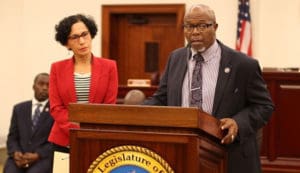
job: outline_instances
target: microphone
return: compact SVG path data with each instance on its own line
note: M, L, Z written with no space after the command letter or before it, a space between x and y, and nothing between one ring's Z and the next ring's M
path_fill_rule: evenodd
M187 87L188 94L187 92L188 102L188 107L190 107L191 95L191 86L190 71L189 61L192 55L191 49L191 45L188 43L186 47L187 49L186 57L187 71L186 70L187 74L187 86L188 88Z

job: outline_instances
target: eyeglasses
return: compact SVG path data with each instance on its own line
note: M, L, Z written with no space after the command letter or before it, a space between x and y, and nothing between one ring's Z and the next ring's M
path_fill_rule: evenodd
M85 31L83 32L79 35L75 34L68 37L68 39L73 40L79 40L80 36L81 37L84 39L86 39L89 34L89 31Z
M211 23L207 24L205 23L201 23L199 24L194 24L196 25L190 24L185 24L183 25L186 30L186 31L191 32L195 29L196 29L201 32L206 31L206 29L207 29L215 24Z

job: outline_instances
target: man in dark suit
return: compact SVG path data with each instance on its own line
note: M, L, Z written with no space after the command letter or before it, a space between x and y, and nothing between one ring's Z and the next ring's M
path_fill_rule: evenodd
M171 53L158 89L152 97L143 104L152 105L179 106L188 107L195 106L219 119L221 123L220 128L226 132L221 142L228 148L228 173L257 173L261 172L261 168L260 161L256 139L256 132L268 122L273 110L273 104L261 74L261 70L257 61L226 46L216 39L216 31L218 27L214 12L210 7L201 4L192 6L185 15L184 20L184 33L189 46L177 49Z
M49 113L48 90L49 80L49 75L46 73L40 73L35 77L33 87L34 92L34 96L33 100L22 102L14 106L11 121L7 142L7 148L9 157L6 162L4 169L4 173L52 173L52 166L53 154L51 144L47 140L53 123L53 119Z

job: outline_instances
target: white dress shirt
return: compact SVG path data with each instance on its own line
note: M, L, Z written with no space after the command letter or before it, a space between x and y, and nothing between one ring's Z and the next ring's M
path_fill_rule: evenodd
M32 100L32 110L31 115L33 120L33 117L35 110L40 103L41 105L39 109L41 110L39 111L42 112L44 108L48 101L48 99L42 102L40 102L34 98Z
M208 113L210 114L212 113L214 97L215 95L215 91L218 75L221 57L221 49L217 42L216 40L213 45L204 52L200 54L204 57L204 61L202 65L202 95L203 99L202 106L203 111ZM187 71L183 82L182 91L182 107L189 107L190 103L190 98L191 82L193 71L195 65L195 61L193 58L189 58L187 66ZM197 52L191 48L192 53L191 57L193 57Z

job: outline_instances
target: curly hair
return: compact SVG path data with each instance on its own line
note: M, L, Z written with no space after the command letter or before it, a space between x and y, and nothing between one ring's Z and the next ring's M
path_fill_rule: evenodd
M86 26L88 29L90 33L92 38L94 38L97 33L97 27L95 22L93 18L89 16L86 16L82 14L75 14L77 15L73 15L66 17L59 22L55 27L56 32L55 37L56 41L60 42L64 47L67 43L69 34L70 34L72 25L78 22L83 22Z

